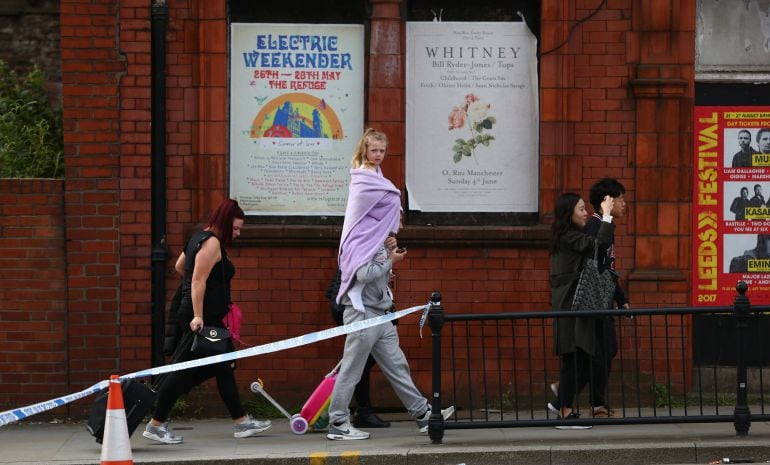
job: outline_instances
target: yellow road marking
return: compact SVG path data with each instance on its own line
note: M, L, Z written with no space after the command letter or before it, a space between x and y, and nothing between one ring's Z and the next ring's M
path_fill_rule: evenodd
M341 453L342 465L358 465L360 455L360 451L345 451Z
M310 465L325 465L326 461L327 456L328 457L329 453L327 452L314 452L309 455L310 463Z
M360 451L343 451L340 455L342 465L358 465L359 463ZM329 457L329 452L314 452L309 454L309 461L310 465L325 465L328 457Z

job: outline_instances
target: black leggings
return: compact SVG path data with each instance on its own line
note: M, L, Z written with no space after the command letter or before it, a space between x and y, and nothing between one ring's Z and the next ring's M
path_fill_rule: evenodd
M246 415L245 410L241 404L234 373L234 362L223 362L218 364L208 365L170 373L163 381L158 393L157 403L153 418L165 423L176 400L182 395L187 393L194 387L213 377L216 377L218 391L228 410L232 419L237 419ZM181 362L199 358L186 349L177 361Z
M595 354L591 362L591 405L595 407L602 406L608 407L606 400L609 374L611 369L613 359L617 353L617 337L612 316L598 319L596 326L596 338Z

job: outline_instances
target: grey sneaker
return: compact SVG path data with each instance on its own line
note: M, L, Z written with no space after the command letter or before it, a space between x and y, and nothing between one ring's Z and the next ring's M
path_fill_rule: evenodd
M266 430L271 427L272 424L270 420L259 420L255 419L248 414L244 422L234 424L234 438L244 438L253 436Z
M364 440L370 438L370 433L359 430L352 426L348 418L342 425L329 424L327 438L331 440Z
M428 425L432 410L432 406L428 405L428 410L424 414L420 416L416 419L420 433L428 433ZM455 406L451 406L441 410L442 415L444 420L448 419L454 414L455 410Z
M172 432L168 427L168 423L166 422L159 426L155 426L149 421L143 433L143 437L164 444L178 444L183 442L183 437L179 436L174 436Z

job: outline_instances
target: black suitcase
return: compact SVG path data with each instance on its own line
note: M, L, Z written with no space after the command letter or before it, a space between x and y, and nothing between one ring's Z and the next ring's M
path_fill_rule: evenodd
M169 373L158 376L152 386L134 379L128 379L121 381L121 385L129 435L130 437L153 406L158 390ZM86 428L95 438L101 445L104 431L108 390L106 389L98 394L91 408ZM182 337L171 358L171 363L179 361L184 352L189 352L193 335L190 331Z
M156 393L146 384L133 379L121 380L121 385L128 429L129 437L135 430L151 409L156 396ZM96 438L96 442L101 444L102 442L105 424L105 420L109 389L105 389L104 391L98 394L91 408L86 429Z

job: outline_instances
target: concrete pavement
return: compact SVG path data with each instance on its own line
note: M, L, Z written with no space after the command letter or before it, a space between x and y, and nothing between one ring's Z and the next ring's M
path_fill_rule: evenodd
M323 433L310 433L300 436L292 434L286 419L275 420L272 428L255 438L233 439L231 422L226 419L176 421L171 425L175 432L185 437L185 443L177 445L160 445L141 437L142 423L131 439L134 463L212 464L309 465L363 464L372 465L477 465L528 464L541 465L582 464L615 464L630 465L707 463L724 457L750 459L757 463L770 461L770 423L753 421L748 437L738 437L730 423L654 425L600 425L588 430L557 430L552 427L454 430L446 431L443 445L432 445L427 435L419 435L414 421L394 421L391 428L370 430L373 438L362 441L328 441ZM0 464L51 464L66 465L99 464L100 447L85 429L84 423L46 423L27 421L0 427ZM406 420L405 414L385 414L384 419Z

